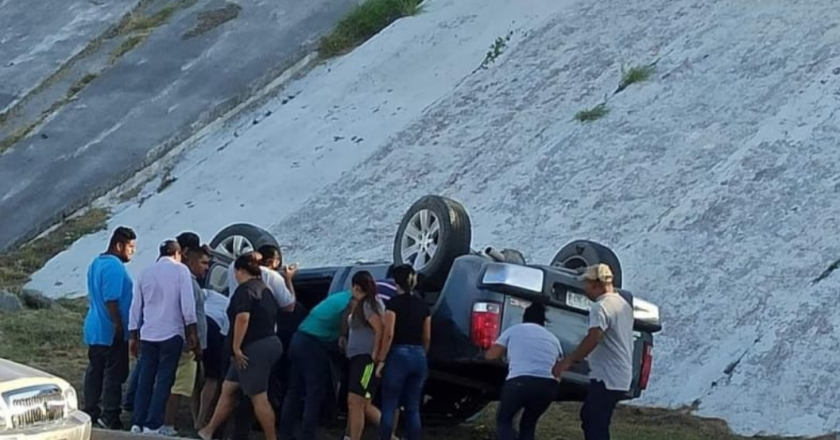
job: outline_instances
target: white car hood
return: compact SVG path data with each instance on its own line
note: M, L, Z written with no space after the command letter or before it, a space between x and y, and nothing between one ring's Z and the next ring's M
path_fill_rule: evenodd
M54 380L59 379L54 376L42 371L4 359L0 359L0 383L29 379L49 379Z

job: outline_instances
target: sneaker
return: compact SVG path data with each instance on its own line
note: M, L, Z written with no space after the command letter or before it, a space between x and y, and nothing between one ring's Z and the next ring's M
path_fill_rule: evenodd
M142 433L143 435L154 436L162 436L160 429L155 429L145 428L144 426Z
M100 418L97 422L98 426L104 429L119 431L125 430L124 429L123 423L118 419L109 420Z
M143 429L140 426L134 425L132 427L131 425L130 432L133 434L141 434L143 433Z
M163 425L158 431L160 435L161 435L169 437L177 437L178 433L173 426L165 425Z

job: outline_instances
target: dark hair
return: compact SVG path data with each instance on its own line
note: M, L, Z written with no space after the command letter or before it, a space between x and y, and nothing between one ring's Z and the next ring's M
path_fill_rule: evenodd
M545 306L541 303L533 303L526 308L523 317L523 323L530 323L537 324L541 326L544 326L546 322L546 310Z
M170 257L174 256L181 251L181 247L176 240L168 239L161 244L159 248L159 257Z
M411 293L416 284L416 272L411 264L403 264L399 265L393 265L389 267L387 275L388 278L392 278L397 286L406 293Z
M207 244L199 246L192 248L190 248L187 253L187 258L191 260L194 258L202 257L203 256L212 257L211 249Z
M280 249L276 246L270 244L266 244L259 247L257 250L262 256L261 264L266 264L268 260L273 259L277 259L282 266L282 255Z
M185 231L180 234L175 238L183 250L194 249L201 247L199 236L193 232Z
M241 255L234 261L234 270L243 270L255 277L261 276L261 271L260 266L262 259L262 254L252 251Z
M130 228L124 226L120 226L115 229L111 237L109 244L109 249L115 249L117 244L121 244L125 245L129 242L137 239L136 233Z
M357 305L352 318L353 322L359 324L367 324L364 314L364 305L367 304L376 314L380 314L379 306L377 299L377 291L376 283L370 272L366 271L358 271L352 278L351 285L358 286L366 295L361 299Z

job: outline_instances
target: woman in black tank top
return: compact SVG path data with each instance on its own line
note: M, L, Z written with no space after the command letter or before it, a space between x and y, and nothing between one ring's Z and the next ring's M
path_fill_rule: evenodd
M430 309L423 299L413 294L413 290L416 284L416 273L411 265L400 265L389 269L389 277L393 278L397 286L397 294L387 302L384 320L385 328L382 346L383 356L386 360L377 367L377 375L382 377L381 389L382 393L380 436L381 440L391 440L394 423L394 416L401 396L406 396L405 407L406 440L420 440L421 429L420 406L424 384L428 374L427 357L431 335L431 320Z

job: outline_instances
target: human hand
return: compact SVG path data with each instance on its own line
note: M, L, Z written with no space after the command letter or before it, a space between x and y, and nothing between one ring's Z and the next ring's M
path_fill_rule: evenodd
M295 276L299 269L298 265L299 264L295 263L287 266L283 266L282 270L282 274L286 280L291 280Z
M240 370L244 370L247 369L248 363L248 357L244 355L244 353L240 350L238 350L234 352L234 359L236 363L236 364Z
M343 352L346 350L347 344L347 339L345 336L341 336L338 341L338 345L341 351Z
M129 351L132 356L132 357L137 358L139 354L139 341L135 338L131 338L129 341Z
M381 378L385 363L383 362L381 362L377 364L377 366L375 372L377 378Z
M552 373L556 380L560 381L562 375L572 364L565 359L556 363L552 370Z

